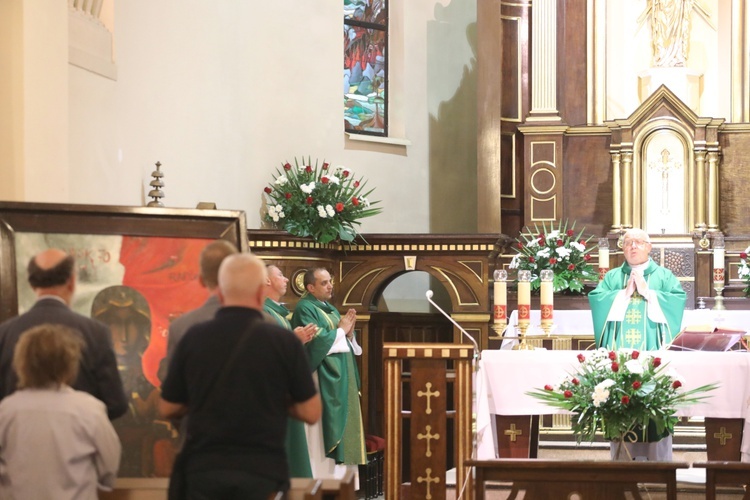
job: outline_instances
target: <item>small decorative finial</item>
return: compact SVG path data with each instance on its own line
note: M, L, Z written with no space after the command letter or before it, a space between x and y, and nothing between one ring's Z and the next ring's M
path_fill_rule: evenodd
M163 191L160 189L164 187L164 183L162 179L164 175L160 170L161 164L158 160L155 164L156 168L151 174L153 178L149 185L153 188L147 195L153 199L146 205L149 207L164 207L164 204L159 200L165 196Z

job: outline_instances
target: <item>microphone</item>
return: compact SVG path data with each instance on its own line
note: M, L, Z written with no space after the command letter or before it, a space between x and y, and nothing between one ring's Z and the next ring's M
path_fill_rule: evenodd
M463 328L449 315L432 300L433 294L433 290L427 290L425 295L429 303L433 305L445 317L462 332L463 335L470 340L473 345L475 357L475 359L480 359L480 352L478 344L474 338Z

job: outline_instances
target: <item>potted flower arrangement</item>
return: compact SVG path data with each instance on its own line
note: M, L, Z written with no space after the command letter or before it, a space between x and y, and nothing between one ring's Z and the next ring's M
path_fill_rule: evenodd
M634 350L622 349L614 352L601 348L586 354L579 353L577 369L557 385L547 385L542 389L536 389L527 393L551 406L572 412L571 427L579 443L584 439L593 441L596 432L602 432L605 439L618 442L620 447L624 441L636 441L636 432L645 432L650 421L655 427L657 435L671 434L678 419L675 415L678 407L689 405L707 398L706 392L716 388L718 384L710 384L684 391L679 375L667 369L668 364L662 362L661 358Z
M356 179L351 170L342 166L331 167L327 161L319 164L317 160L313 164L309 156L307 160L295 158L293 167L288 161L277 169L272 183L264 189L267 206L267 210L264 219L296 236L305 237L310 236L317 242L325 244L338 239L342 241L352 242L359 234L356 228L360 223L360 219L378 214L383 209L373 206L380 202L368 200L373 189L365 191L366 181L361 177Z
M575 222L568 228L568 222L560 221L556 228L553 223L548 227L543 222L541 230L536 224L533 231L528 226L516 241L517 254L513 257L509 265L509 269L530 270L532 276L531 289L536 290L540 288L541 282L540 275L542 270L549 269L553 271L553 292L569 291L580 294L584 292L584 281L596 279L597 275L589 263L593 246L589 247L589 242L594 236L583 237L584 230L575 231Z

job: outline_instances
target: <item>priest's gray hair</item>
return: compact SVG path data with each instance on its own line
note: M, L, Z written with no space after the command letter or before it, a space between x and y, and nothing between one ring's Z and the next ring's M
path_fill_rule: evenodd
M650 238L648 233L643 230L639 228L631 228L626 231L623 236L623 240L639 240L644 241L650 244L651 242Z

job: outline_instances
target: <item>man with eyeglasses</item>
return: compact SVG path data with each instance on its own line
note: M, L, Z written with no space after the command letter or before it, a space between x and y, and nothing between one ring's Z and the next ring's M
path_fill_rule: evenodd
M626 261L623 265L608 272L595 290L588 295L592 311L596 346L610 349L629 348L640 350L656 350L669 343L679 332L686 300L686 295L677 279L671 271L655 263L649 256L652 248L649 236L644 230L634 228L625 232L623 240L623 250Z
M670 343L679 332L686 300L686 294L678 280L671 271L655 263L650 257L652 247L649 236L644 230L634 228L625 232L623 239L623 250L626 262L620 267L610 270L596 288L588 295L592 313L596 346L610 349L629 348L637 350L657 350ZM639 443L627 443L633 457L643 456L650 460L671 460L671 437L667 433L658 435L653 424L638 437Z

